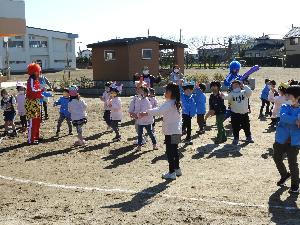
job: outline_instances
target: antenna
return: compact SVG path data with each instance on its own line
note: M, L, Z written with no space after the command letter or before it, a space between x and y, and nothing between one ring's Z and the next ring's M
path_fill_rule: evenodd
M149 38L150 35L150 29L148 27L148 29L147 33Z

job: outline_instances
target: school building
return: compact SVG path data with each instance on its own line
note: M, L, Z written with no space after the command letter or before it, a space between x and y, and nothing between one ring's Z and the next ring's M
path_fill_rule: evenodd
M31 27L27 26L25 35L10 37L8 38L8 48L6 48L7 42L5 42L3 37L0 37L0 69L7 68L7 57L9 62L9 67L11 68L11 72L25 72L28 64L34 61L40 64L44 71L58 71L66 68L75 69L76 67L75 40L79 36L76 34L70 33Z

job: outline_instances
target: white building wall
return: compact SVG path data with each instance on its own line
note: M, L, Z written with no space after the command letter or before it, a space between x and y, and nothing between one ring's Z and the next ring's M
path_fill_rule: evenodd
M23 41L23 47L20 48L12 47L9 48L9 61L11 62L10 66L13 72L22 72L26 71L27 65L33 61L37 61L42 64L43 70L63 70L67 65L67 56L69 59L71 69L76 69L75 39L78 35L54 31L47 30L36 28L27 27L27 34L19 39L11 38L12 41ZM0 69L5 67L6 50L3 46L3 38L0 38ZM30 42L34 44L37 43L43 43L43 45L30 45ZM68 43L68 49L65 47ZM47 44L45 47L45 42Z

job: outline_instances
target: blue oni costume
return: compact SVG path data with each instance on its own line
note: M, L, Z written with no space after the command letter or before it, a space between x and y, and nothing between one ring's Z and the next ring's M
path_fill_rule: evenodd
M229 73L226 77L224 81L224 85L227 87L230 87L232 82L232 81L236 80L240 80L242 77L243 76L239 74L240 68L241 70L241 64L237 61L235 60L231 62L229 66Z

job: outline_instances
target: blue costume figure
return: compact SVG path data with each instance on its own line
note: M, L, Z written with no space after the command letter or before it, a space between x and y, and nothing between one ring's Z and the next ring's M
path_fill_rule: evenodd
M230 87L233 80L239 80L243 77L239 74L240 68L241 70L241 64L237 61L235 60L231 62L229 66L229 73L226 77L225 81L224 79L224 84L226 87Z

